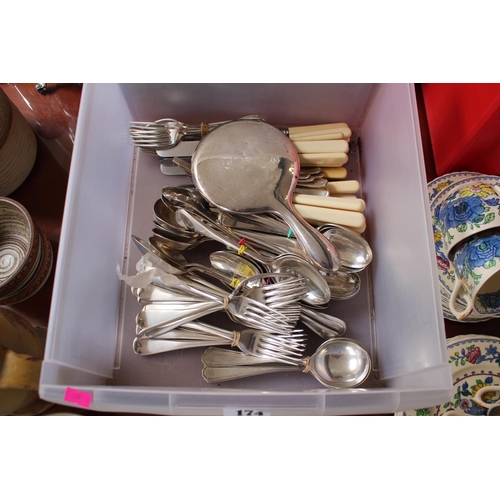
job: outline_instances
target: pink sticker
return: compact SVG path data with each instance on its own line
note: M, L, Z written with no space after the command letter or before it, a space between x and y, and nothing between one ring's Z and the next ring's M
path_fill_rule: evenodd
M75 404L81 406L85 408L89 408L91 404L92 400L92 394L87 392L81 391L68 387L65 392L64 401Z

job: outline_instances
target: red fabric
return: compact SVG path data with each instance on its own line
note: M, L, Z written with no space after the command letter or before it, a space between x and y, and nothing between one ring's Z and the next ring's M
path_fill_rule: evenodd
M475 171L487 174L500 175L500 84L421 84L436 168L437 176L454 171Z

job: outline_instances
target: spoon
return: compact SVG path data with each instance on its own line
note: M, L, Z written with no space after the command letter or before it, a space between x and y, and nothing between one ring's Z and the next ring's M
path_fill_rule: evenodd
M328 303L331 298L331 293L327 282L312 265L303 259L293 254L283 254L274 260L271 265L271 269L275 272L280 272L289 273L301 276L306 280L308 290L305 296L302 300L308 304L315 305L323 305Z
M339 271L329 276L325 277L330 289L331 298L335 300L345 300L351 298L359 292L361 285L361 279L357 273Z
M182 272L184 266L188 263L184 256L178 251L172 248L162 245L153 237L150 238L148 242L132 234L132 240L141 253L144 255L148 253L152 253L172 267L172 268L169 272L175 273L175 269Z
M372 260L373 255L370 247L366 240L361 236L353 231L333 224L324 224L317 229L330 241L334 244L338 251L340 256L342 270L354 272L359 272L368 266Z
M212 267L229 277L236 277L241 279L265 272L267 271L261 268L249 259L241 257L240 256L228 251L217 251L210 254L209 259Z
M330 241L334 244L338 252L340 261L340 270L346 272L358 272L364 269L372 260L372 251L365 239L361 236L353 231L333 224L327 224L317 229L324 228L322 234ZM233 228L233 232L239 236L248 240L257 247L265 249L276 254L281 253L296 253L301 256L304 252L300 248L297 241L293 236L288 238L287 233L282 230L267 228L263 226L251 228L248 224L248 228Z
M171 248L175 250L180 251L188 250L193 248L199 243L199 239L193 238L187 239L171 232L170 232L159 226L155 225L152 231L154 239L158 241L163 247Z
M151 238L148 242L132 234L132 239L134 243L141 253L144 255L148 253L152 253L172 266L177 269L182 266L185 260L183 256L178 252L173 249L164 247L158 244Z
M171 207L184 207L188 206L194 209L204 212L208 212L210 208L207 202L193 185L193 188L186 186L171 186L162 188L162 200Z
M310 288L308 292L309 298L307 304L315 307L321 304L321 295L324 299L328 294L332 299L339 300L344 300L352 297L359 292L361 284L360 277L355 273L350 273L339 271L329 276L322 276L319 278L311 276L308 284ZM215 268L231 277L238 277L242 279L247 276L242 272L237 270L243 270L249 273L251 269L256 275L258 270L257 266L251 262L248 258L228 251L221 251L213 253L210 257L211 264ZM286 257L301 259L293 254L286 254ZM324 281L328 286L329 292L324 291ZM303 267L302 272L306 272L307 261L305 266ZM270 267L272 267L274 261L270 261ZM300 259L301 264L304 264L304 260ZM295 269L299 272L298 265ZM316 294L316 300L312 299ZM316 288L315 292L311 289ZM310 272L310 266L307 271Z
M283 356L276 357L274 363L271 359L267 365L243 365L212 366L205 365L202 372L204 380L210 383L217 383L264 374L292 371L302 371L306 373L310 372L323 386L336 389L344 389L359 386L368 378L371 370L371 360L369 354L361 344L353 339L337 338L324 342L311 357L305 357L298 361L294 359ZM289 366L281 364L286 362Z
M191 231L187 231L185 227L179 225L175 218L175 210L168 206L164 199L160 197L153 206L154 221L163 228L173 233L187 238L194 239L197 235L192 233Z
M300 174L300 167L298 155L291 141L276 128L264 122L252 121L235 121L220 126L201 140L192 157L192 173L194 184L203 197L221 210L245 214L270 212L280 215L291 228L304 251L315 266L326 273L338 270L340 266L338 252L332 243L300 217L293 206L292 195Z

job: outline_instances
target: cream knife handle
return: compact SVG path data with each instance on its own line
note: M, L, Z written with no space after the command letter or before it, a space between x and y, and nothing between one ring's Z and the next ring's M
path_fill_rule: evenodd
M323 140L307 141L309 140L292 141L296 149L298 154L311 153L349 153L349 145L347 140L342 139L340 140Z
M293 194L293 203L303 205L313 206L327 208L342 210L347 210L357 212L363 212L366 207L365 201L358 197L350 198L344 198L326 197L302 194Z
M315 141L338 140L349 140L349 137L347 137L341 132L337 132L333 133L321 134L316 135L304 136L299 136L294 140L306 141L311 142ZM291 139L293 143L294 139Z
M349 159L347 153L323 152L317 153L298 153L298 157L300 162L300 165L305 166L330 167L340 167L344 165Z
M343 180L347 178L348 173L346 168L341 166L342 167L322 167L321 169L324 177L325 177L329 180Z
M328 124L324 124L304 126L290 127L288 129L289 138L293 141L298 140L315 140L310 138L332 135L337 135L342 134L342 138L346 139L351 138L352 132L349 126L345 123L330 123Z
M312 206L295 204L294 207L300 216L307 221L312 221L316 222L337 224L360 230L364 229L366 225L366 221L363 213Z
M356 180L343 180L341 181L336 181L328 182L327 188L331 195L340 194L353 194L357 193L360 189L360 183Z

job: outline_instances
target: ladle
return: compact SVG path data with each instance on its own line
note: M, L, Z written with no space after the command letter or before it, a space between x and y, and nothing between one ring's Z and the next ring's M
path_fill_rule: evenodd
M292 195L300 174L300 167L298 155L291 141L273 126L263 122L241 120L222 125L201 140L192 157L192 172L194 184L203 197L221 210L245 214L269 212L279 214L291 228L302 248L316 267L326 273L338 270L340 265L338 253L333 244L300 217L293 206Z
M310 372L323 386L336 389L344 389L359 386L368 378L371 370L371 359L365 348L358 342L352 339L342 338L336 338L324 342L311 357L304 357L300 361L284 356L276 356L276 361L266 365L210 366L205 365L202 373L204 380L210 383L219 383L258 375L292 371Z

